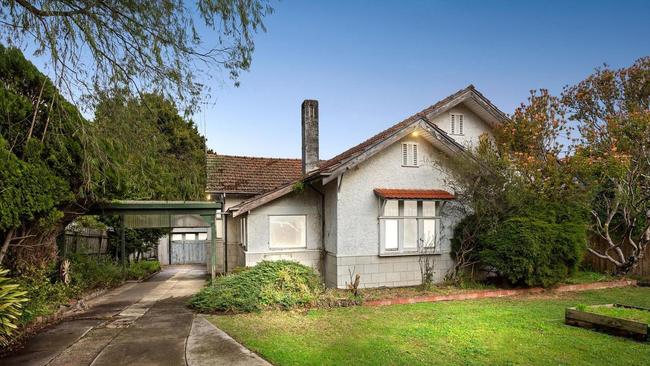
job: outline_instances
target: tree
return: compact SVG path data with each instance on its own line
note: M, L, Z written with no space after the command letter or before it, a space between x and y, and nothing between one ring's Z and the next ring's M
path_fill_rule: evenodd
M253 35L260 30L265 30L263 18L273 11L267 0L198 0L191 2L180 0L143 0L127 1L69 0L1 0L0 35L12 45L20 46L25 43L35 46L35 54L47 56L60 87L65 87L69 98L78 90L91 98L96 91L124 87L132 92L152 90L182 103L190 109L196 107L200 94L206 87L203 80L212 68L227 71L236 84L240 72L249 69L254 48ZM204 38L200 31L201 27L209 32Z
M638 60L630 67L614 70L605 66L578 84L565 89L563 101L570 108L572 120L577 121L580 132L580 140L577 148L576 159L583 161L583 168L579 178L595 192L591 209L593 234L606 244L602 247L593 244L587 249L594 255L615 264L617 274L626 274L634 270L646 253L650 240L650 56Z
M142 98L121 94L103 98L93 123L82 117L78 110L61 96L56 87L14 48L0 47L0 105L4 113L0 117L0 264L17 272L42 267L52 262L56 256L55 237L74 219L84 214L96 203L114 199L146 199L187 200L202 198L205 186L205 143L192 122L181 117L173 103L156 94L146 94Z
M95 191L102 192L98 199L151 199L174 200L199 200L203 198L206 183L205 160L205 140L199 133L193 121L182 117L172 102L157 94L145 94L141 96L128 95L128 91L122 90L102 96L96 110L93 128L96 143L92 150L91 171L95 172L92 183Z
M465 269L479 263L515 284L548 286L562 279L575 268L581 257L581 250L585 247L587 222L585 213L587 192L575 179L573 166L576 161L566 156L567 146L561 142L572 132L565 116L565 111L559 100L543 90L531 93L528 103L522 104L506 122L496 129L493 137L484 135L477 146L451 158L449 173L452 178L448 183L456 193L457 203L466 218L456 228L451 246L457 263L447 275L447 279L457 281ZM520 247L524 242L526 248Z
M5 259L11 244L15 247L13 260L23 257L34 263L42 264L50 261L55 253L54 245L40 245L44 243L52 244L60 222L77 209L74 204L82 195L77 196L85 184L82 166L84 158L83 151L87 123L76 108L64 99L49 79L40 73L17 49L0 47L0 107L4 111L0 118L0 197L0 263Z

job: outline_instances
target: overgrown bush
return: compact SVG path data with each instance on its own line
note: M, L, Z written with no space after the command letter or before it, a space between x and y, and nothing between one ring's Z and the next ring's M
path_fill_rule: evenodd
M289 309L295 307L307 306L316 302L323 290L318 276L313 269L292 261L282 260L280 261L263 261L253 267L248 268L240 272L227 275L217 279L202 290L191 299L191 306L202 312L248 312L257 311L267 308L274 308Z
M70 273L71 281L68 286L59 280L57 268L53 265L49 268L30 271L15 279L26 293L27 300L24 304L20 321L21 325L28 324L39 316L47 316L58 310L60 306L82 295L86 292L96 289L114 287L120 284L125 278L120 264L113 261L109 258L100 258L81 255L74 255L69 258L71 263ZM127 270L126 279L141 279L161 268L158 261L132 262Z
M23 311L19 321L21 325L28 324L36 318L40 316L46 316L51 314L58 309L60 305L66 303L79 292L77 288L73 286L68 286L61 282L56 281L55 276L56 270L54 266L50 267L52 268L35 270L29 273L23 274L15 279L27 293L26 296L28 299L24 304Z
M121 266L114 262L112 258L102 257L93 257L85 255L74 255L70 257L71 265L71 284L83 291L99 288L107 288L115 286L124 280Z
M19 284L12 281L7 275L9 271L4 269L0 269L0 346L4 346L9 342L11 334L13 333L18 326L19 318L22 313L22 305L27 299L25 296L26 292L21 289Z
M501 275L513 284L532 286L550 286L564 279L576 269L584 253L586 242L586 224L571 222L554 223L536 217L526 216L517 216L508 219L481 238L482 248L479 254L480 260L483 264L494 269Z
M159 271L161 267L159 261L155 260L144 260L142 261L134 262L129 266L127 274L127 278L133 280L140 280L155 272Z

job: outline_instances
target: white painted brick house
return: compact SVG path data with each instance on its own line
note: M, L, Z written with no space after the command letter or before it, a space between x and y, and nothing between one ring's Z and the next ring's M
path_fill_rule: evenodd
M441 280L452 263L450 241L454 225L461 219L453 214L454 196L445 183L448 179L440 168L445 154L458 154L466 145L477 141L481 134L490 134L493 128L505 120L505 115L471 85L329 160L318 160L318 102L306 100L302 106L302 159L278 159L243 157L212 154L208 156L208 194L225 203L225 211L218 223L218 245L219 271L229 271L238 266L251 266L262 260L293 259L313 267L323 275L326 285L330 287L344 287L353 273L360 273L362 287L417 285L421 283L417 251L418 243L426 242L435 246L435 280Z

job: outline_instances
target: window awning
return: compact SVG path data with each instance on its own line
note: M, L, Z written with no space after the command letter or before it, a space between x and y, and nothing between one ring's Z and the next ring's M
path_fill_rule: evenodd
M434 189L433 190L421 189L397 189L379 188L375 188L374 191L377 196L386 199L421 199L444 200L451 200L455 198L455 196L447 191Z

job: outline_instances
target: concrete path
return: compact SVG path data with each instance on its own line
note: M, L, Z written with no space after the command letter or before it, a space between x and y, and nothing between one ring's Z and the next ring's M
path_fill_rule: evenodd
M206 277L204 266L170 266L146 282L127 284L87 303L89 309L33 337L23 349L4 359L0 359L0 364L4 366L22 365L26 366L61 365L197 365L269 365L265 361L249 351L200 316L195 316L186 306L188 299L204 285Z

